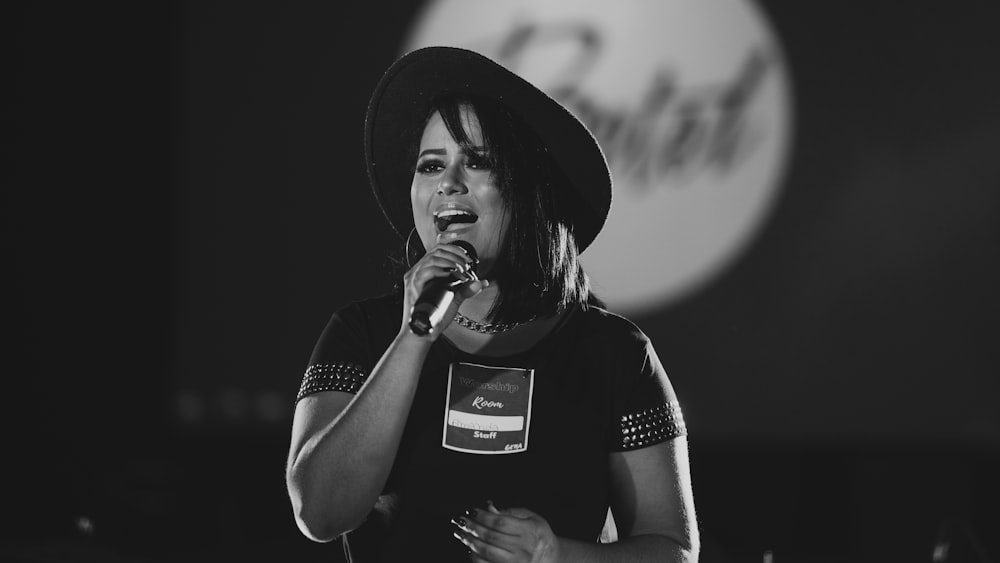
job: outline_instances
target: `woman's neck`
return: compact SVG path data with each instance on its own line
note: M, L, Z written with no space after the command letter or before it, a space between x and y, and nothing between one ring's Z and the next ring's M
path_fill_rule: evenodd
M486 317L493 305L499 297L500 293L498 285L494 282L475 296L464 301L459 308L459 311L465 316L478 321L485 322Z

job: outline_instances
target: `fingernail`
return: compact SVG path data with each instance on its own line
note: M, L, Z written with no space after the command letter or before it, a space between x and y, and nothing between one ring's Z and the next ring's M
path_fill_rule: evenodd
M470 517L474 518L477 514L477 510L473 508L466 511L465 514Z
M467 522L464 518L459 517L457 518L452 518L451 521L454 525L461 527L465 527Z

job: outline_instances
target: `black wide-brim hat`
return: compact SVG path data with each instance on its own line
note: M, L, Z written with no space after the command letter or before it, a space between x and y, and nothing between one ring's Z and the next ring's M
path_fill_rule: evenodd
M370 100L366 117L365 146L368 173L376 199L393 229L404 239L414 227L409 192L415 166L415 156L407 153L411 144L419 141L432 101L443 95L472 95L494 100L506 106L532 128L546 147L555 164L566 177L579 198L570 205L575 238L580 253L589 246L603 227L609 212L612 198L612 180L605 157L594 136L580 120L558 102L522 78L490 59L473 51L451 47L427 47L410 52L391 65L378 83Z

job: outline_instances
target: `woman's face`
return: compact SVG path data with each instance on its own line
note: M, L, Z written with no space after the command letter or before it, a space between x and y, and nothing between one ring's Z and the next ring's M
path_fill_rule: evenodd
M441 116L436 111L429 119L421 138L410 194L415 226L424 246L429 249L439 242L465 240L476 248L481 263L479 273L487 274L499 254L499 249L506 234L507 224L504 201L489 166L479 122L470 106L461 106L462 123L473 146L464 150L451 136Z

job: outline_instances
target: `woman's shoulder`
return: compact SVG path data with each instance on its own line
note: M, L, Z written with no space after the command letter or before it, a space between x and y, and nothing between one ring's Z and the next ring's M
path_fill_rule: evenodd
M634 322L619 314L610 311L600 306L591 305L577 312L577 317L584 326L586 335L591 338L640 344L644 346L650 341L645 334Z
M401 305L402 301L402 294L398 291L385 294L360 298L352 300L340 306L335 312L350 311L360 311L368 313L387 312L397 305Z
M402 304L402 294L397 292L355 300L343 305L334 311L333 318L346 323L352 324L359 323L371 327L376 327L384 325L398 325Z
M351 305L355 306L362 310L373 313L382 314L398 314L402 305L402 293L397 291L377 296L364 298L353 302Z

